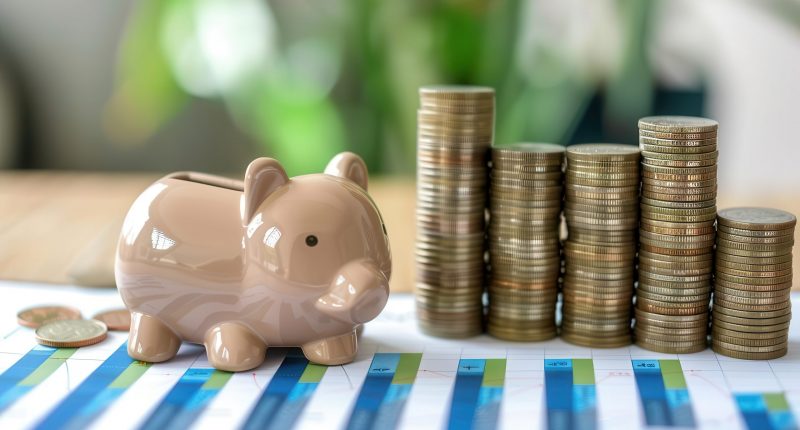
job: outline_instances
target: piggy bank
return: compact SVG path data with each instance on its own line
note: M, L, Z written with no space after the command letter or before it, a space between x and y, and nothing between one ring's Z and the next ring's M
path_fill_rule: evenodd
M116 284L132 318L127 351L132 358L148 362L163 362L175 356L182 341L205 345L209 362L217 369L231 371L249 370L262 363L269 346L299 346L310 361L330 366L353 361L357 351L357 329L378 315L388 300L391 259L388 237L379 211L367 192L367 167L357 155L343 152L332 159L323 173L288 178L282 166L274 159L258 158L247 167L244 182L191 172L173 173L155 182L136 199L125 218L118 246L115 264Z

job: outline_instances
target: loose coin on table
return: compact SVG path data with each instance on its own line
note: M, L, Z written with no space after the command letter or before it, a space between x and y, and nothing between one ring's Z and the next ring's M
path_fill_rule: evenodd
M99 321L93 320L62 320L48 323L36 329L35 334L37 342L43 345L54 347L79 347L86 346L98 343L106 338L107 334L107 328L105 324Z
M93 316L93 319L102 322L107 326L108 330L117 331L130 331L131 317L129 309L122 309L118 309L103 311Z
M49 322L61 320L76 320L82 318L80 311L74 308L65 306L37 306L20 311L17 315L17 320L20 325L31 328L37 328Z

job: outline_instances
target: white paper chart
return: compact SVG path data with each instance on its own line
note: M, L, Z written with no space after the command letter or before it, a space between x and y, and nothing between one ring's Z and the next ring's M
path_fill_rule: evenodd
M463 341L437 339L421 335L415 327L412 296L395 294L379 319L367 325L356 362L342 366L326 367L308 363L296 349L269 349L266 362L256 370L234 374L212 370L201 347L185 344L174 361L152 365L131 360L126 354L126 333L113 333L98 345L75 349L38 347L30 330L16 325L16 312L27 306L58 303L79 307L85 316L122 305L116 292L63 287L48 287L0 282L0 429L33 428L101 428L128 429L197 428L288 429L345 428L349 429L536 428L563 429L620 429L660 427L795 429L800 411L800 332L792 326L788 356L776 360L751 362L718 356L710 350L682 356L653 353L634 346L615 349L583 349L558 340L536 343L505 343L485 336Z

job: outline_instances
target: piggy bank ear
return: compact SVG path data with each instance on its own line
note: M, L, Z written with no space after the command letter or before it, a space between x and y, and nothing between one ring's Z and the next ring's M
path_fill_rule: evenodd
M326 174L349 179L357 184L366 191L368 186L368 171L365 163L359 156L351 152L343 152L336 155L328 164L324 172Z
M244 180L244 194L241 207L243 224L247 226L260 205L272 192L289 181L288 177L283 168L277 160L262 157L251 162L247 168Z

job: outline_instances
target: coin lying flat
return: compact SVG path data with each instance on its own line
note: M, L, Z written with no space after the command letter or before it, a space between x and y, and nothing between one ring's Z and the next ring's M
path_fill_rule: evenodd
M99 321L91 320L62 320L48 323L36 329L35 334L37 342L43 345L54 347L79 347L86 346L98 343L106 338L107 334L107 328L105 324Z
M760 231L761 230L781 230L791 228L796 225L797 221L795 216L787 212L781 210L769 208L746 207L724 209L720 211L718 220L719 224L726 227Z
M131 315L129 310L122 308L124 309L118 309L103 311L93 316L93 319L102 322L107 326L108 330L117 331L130 331Z
M38 306L20 311L17 315L17 320L19 325L32 328L37 328L49 322L63 320L77 320L82 318L80 311L72 307L60 306Z
M640 130L651 132L670 133L674 134L685 133L711 133L716 134L718 127L718 122L714 120L700 117L680 116L652 116L639 119L638 125Z

